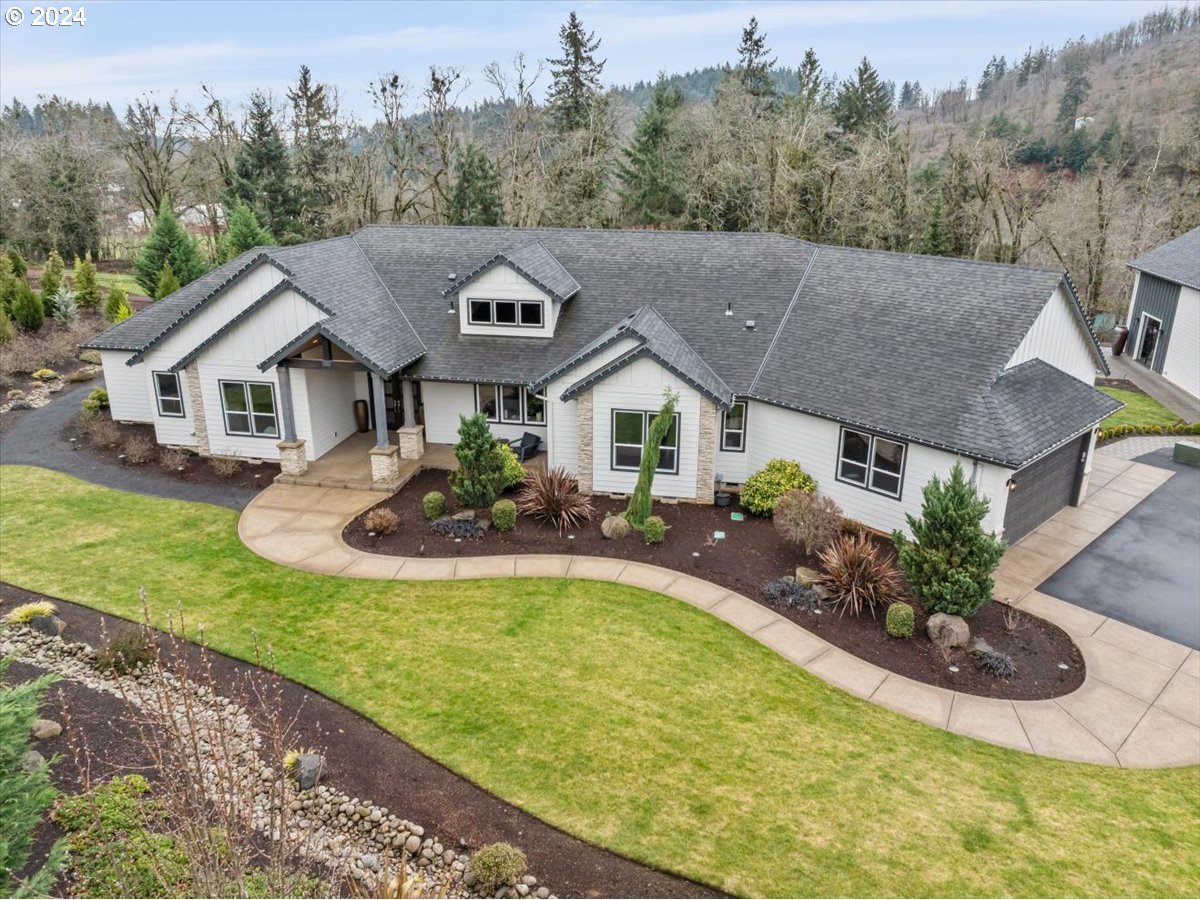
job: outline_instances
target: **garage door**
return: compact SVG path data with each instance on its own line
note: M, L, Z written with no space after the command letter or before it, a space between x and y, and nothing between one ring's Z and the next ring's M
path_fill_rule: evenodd
M1016 472L1012 478L1017 487L1009 494L1004 523L1004 537L1011 545L1073 501L1080 467L1091 436L1086 434Z

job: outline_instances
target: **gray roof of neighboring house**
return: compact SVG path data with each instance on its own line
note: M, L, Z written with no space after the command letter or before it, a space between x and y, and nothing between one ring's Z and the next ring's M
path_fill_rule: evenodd
M348 237L245 254L88 343L93 347L139 350L261 258L282 267L293 283L334 312L317 327L382 375L398 371L423 380L545 383L595 347L624 334L638 338L640 354L650 354L720 403L740 395L995 461L1018 463L1005 435L1030 429L1046 439L1060 438L1074 420L994 423L984 401L996 384L1013 385L1003 369L1058 285L1065 284L1081 322L1087 324L1069 283L1059 271L985 262L819 246L777 234L418 226L368 226ZM447 314L446 273L479 271L497 263L528 271L550 294L578 298L561 306L553 338L463 335L456 315ZM1093 337L1097 369L1105 366ZM1027 415L1010 404L1008 415Z
M539 240L512 250L498 253L455 281L442 292L446 296L456 293L467 283L497 264L506 264L549 294L554 299L563 303L579 291L580 285L545 246Z
M1162 279L1200 290L1200 226L1167 243L1138 257L1130 263L1129 267Z

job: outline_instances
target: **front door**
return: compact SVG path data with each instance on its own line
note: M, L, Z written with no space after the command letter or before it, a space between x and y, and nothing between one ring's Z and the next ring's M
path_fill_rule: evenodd
M388 429L393 430L403 426L404 420L404 412L403 395L400 376L396 374L384 382L385 403Z
M1154 354L1161 330L1161 321L1153 316L1144 315L1145 322L1143 326L1141 342L1137 358L1143 365L1153 368Z

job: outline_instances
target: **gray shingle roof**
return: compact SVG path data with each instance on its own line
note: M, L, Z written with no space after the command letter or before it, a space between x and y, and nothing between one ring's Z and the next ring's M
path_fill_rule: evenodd
M515 250L502 252L494 255L466 274L456 279L451 286L443 291L443 295L448 296L457 292L466 284L494 266L500 264L506 264L549 294L554 299L563 303L579 291L580 285L573 277L541 242L535 241Z
M1200 289L1200 226L1175 239L1138 257L1130 263L1129 267L1163 279L1195 289Z

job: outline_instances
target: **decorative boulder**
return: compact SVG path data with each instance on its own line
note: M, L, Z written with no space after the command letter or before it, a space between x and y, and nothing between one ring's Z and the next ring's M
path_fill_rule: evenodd
M53 637L60 637L67 624L56 615L51 614L49 615L31 617L26 623L28 626L41 633Z
M813 569L806 567L798 567L795 572L795 581L803 587L810 588L815 584L819 574Z
M994 648L983 638L977 637L972 641L970 650L972 654L981 656L990 653L994 652Z
M970 639L970 630L968 625L962 617L943 613L936 613L927 620L927 633L931 641L941 649L946 650L965 647Z
M37 772L41 766L46 763L44 756L39 752L35 750L29 750L23 755L21 764L23 771L31 774Z
M58 723L52 720L44 719L37 719L33 724L31 731L31 736L36 740L47 740L59 736L62 731L62 726Z
M456 512L450 518L455 521L475 521L475 511L469 509Z
M601 533L604 538L616 540L626 537L631 533L632 527L624 517L617 515L610 515L603 520L601 526Z
M300 790L305 791L315 788L321 776L323 769L323 759L318 753L303 753L297 759L295 772L298 784Z

